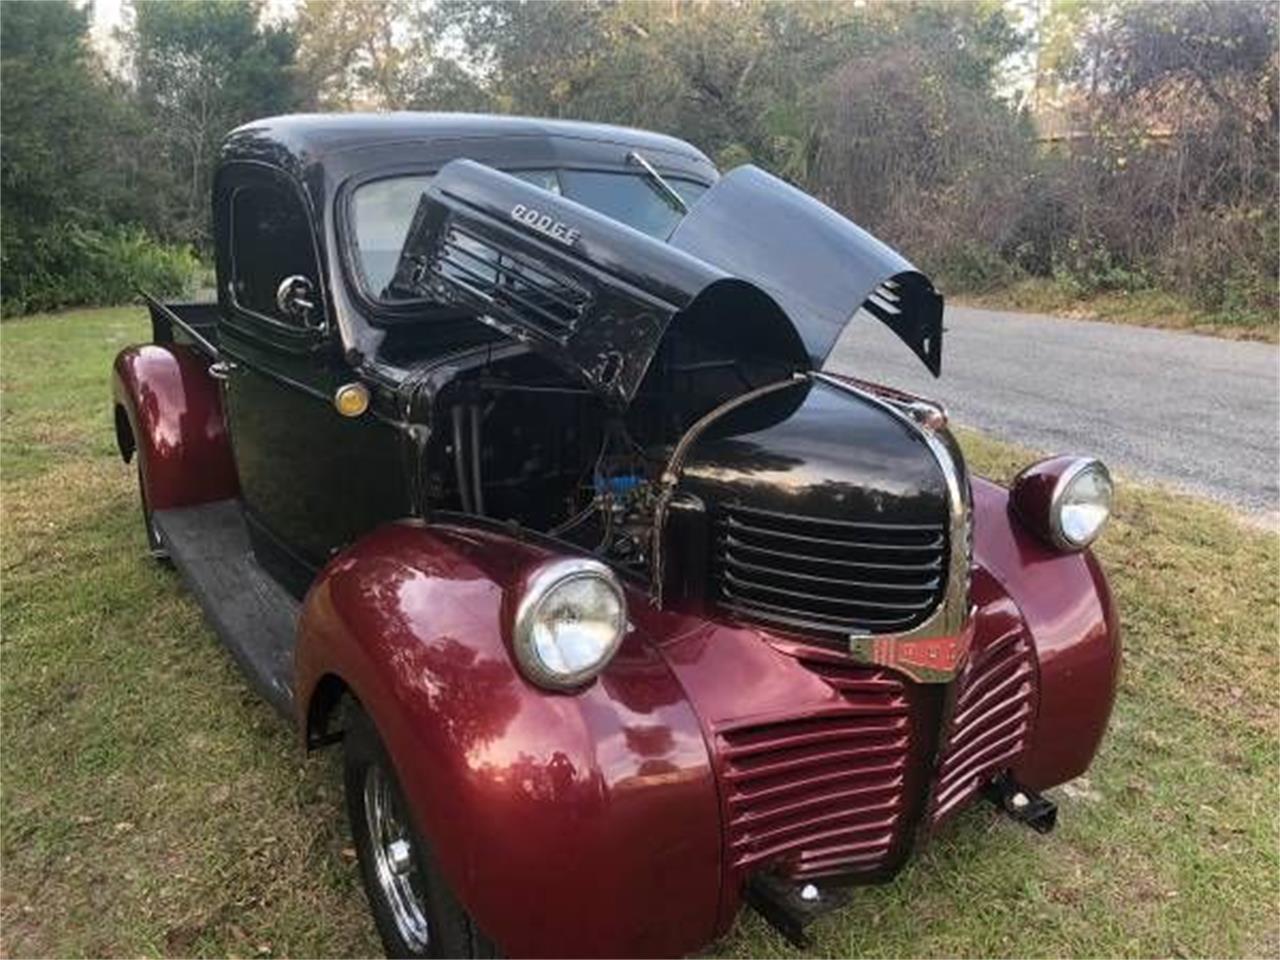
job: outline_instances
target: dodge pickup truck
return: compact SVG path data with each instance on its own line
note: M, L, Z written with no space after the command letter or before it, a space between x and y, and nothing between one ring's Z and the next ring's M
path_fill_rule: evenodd
M253 685L294 724L307 749L341 745L349 818L370 907L389 955L678 955L705 947L748 905L799 944L811 919L839 906L857 885L888 880L954 811L981 797L1040 832L1053 827L1057 808L1043 792L1086 771L1108 724L1120 659L1117 613L1091 546L1110 514L1112 479L1097 459L1066 455L1028 465L1008 490L969 473L941 405L823 364L849 324L883 323L937 376L943 360L943 299L903 256L800 190L751 165L721 174L696 147L657 133L580 123L442 113L264 118L228 135L214 180L217 304L151 304L154 342L124 349L113 365L118 450L137 467L148 548L175 566Z

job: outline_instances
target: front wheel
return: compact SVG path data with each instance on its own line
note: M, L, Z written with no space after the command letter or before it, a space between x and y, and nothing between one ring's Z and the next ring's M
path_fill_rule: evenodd
M385 951L389 957L496 957L493 946L476 928L443 879L425 841L412 824L404 798L384 748L370 719L362 710L354 708L344 738L344 779L347 808L365 890Z

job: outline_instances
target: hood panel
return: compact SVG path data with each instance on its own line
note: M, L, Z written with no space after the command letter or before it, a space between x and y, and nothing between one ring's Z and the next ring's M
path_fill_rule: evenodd
M854 313L863 308L885 321L938 374L941 348L941 300L927 280L897 253L812 198L754 167L737 168L704 194L665 244L576 202L465 158L444 165L424 192L407 235L391 286L398 293L459 307L541 353L579 377L611 403L622 407L633 399L669 327L679 314L713 314L713 334L735 350L765 342L744 332L763 323L772 356L780 366L799 372L822 364Z
M941 372L942 300L925 276L900 254L814 198L750 164L733 170L702 196L677 228L670 244L734 276L750 280L772 296L794 323L816 368L822 366L844 328L861 308L887 324L937 376Z
M609 400L624 404L633 397L672 318L712 285L727 278L723 271L579 204L470 160L455 160L441 169L425 192L409 230L392 283L393 289L463 307L578 375Z

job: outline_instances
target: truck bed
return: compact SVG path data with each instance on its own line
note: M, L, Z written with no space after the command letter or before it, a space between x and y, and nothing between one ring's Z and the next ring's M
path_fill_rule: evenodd
M165 303L143 292L143 298L149 307L154 343L185 343L193 345L211 356L215 356L218 342L217 322L219 314L219 305L215 302L183 302Z

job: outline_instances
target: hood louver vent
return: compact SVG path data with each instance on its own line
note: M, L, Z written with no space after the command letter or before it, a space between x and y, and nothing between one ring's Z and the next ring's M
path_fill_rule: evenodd
M562 343L573 333L591 301L590 294L567 279L510 252L502 253L493 245L466 231L453 227L444 235L439 254L439 275L442 282L459 286L472 296L496 303L505 309L520 311L521 315L536 322L542 333Z

